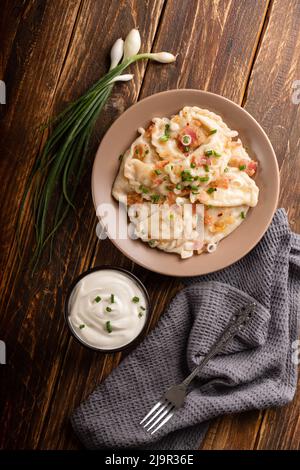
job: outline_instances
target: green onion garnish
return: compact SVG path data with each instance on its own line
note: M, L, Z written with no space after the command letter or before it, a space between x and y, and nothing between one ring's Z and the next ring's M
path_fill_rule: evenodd
M140 297L135 296L132 298L132 302L137 303L138 303L140 299L138 298Z
M193 181L193 179L194 179L192 175L191 175L189 170L183 170L181 173L182 181Z
M107 332L110 333L112 332L112 328L111 323L110 321L107 321L105 325L106 327Z
M199 180L202 182L206 182L210 179L209 178L208 176L202 176L204 177L199 177Z
M140 309L144 311L146 310L146 308L142 306L140 306Z
M243 210L240 214L240 217L243 219L245 219L245 214Z
M140 187L139 188L142 193L147 194L149 192L148 188L144 187L146 186L140 185Z
M154 170L157 175L160 175L162 173L161 170L157 169Z
M206 163L206 165L204 165L204 168L206 172L209 172L209 167Z
M114 303L114 294L111 294L111 303Z
M111 312L113 310L108 306L107 305L106 310L107 312Z
M239 168L240 172L241 171L246 169L246 165L240 165Z
M210 135L215 134L217 131L217 129L214 129L210 131Z
M151 201L154 203L157 203L160 199L160 195L156 194L154 194L149 197L151 197Z
M184 148L184 152L189 152L189 150L190 150L188 146L185 146Z
M227 166L224 170L224 173L226 173L230 170L229 169Z
M166 135L162 135L164 136L161 136L159 140L162 142L164 142L168 141L169 137Z
M213 187L207 189L207 193L210 194L214 192L215 190L216 192L216 188L211 188Z
M192 162L190 165L191 168L195 168L196 166L196 164Z
M200 188L197 186L196 186L192 185L191 188L192 191L196 191Z
M138 315L138 317L141 317L139 318L143 317L144 313L143 315L143 312L139 312Z
M97 297L93 300L97 303L99 303L101 301L101 297L99 296L95 296Z
M180 183L179 182L176 186L177 191L178 190L181 190L182 188Z
M205 156L209 156L213 155L213 151L211 150L207 150L204 152Z
M82 324L78 326L80 327L78 328L83 329L85 326L85 324Z
M221 157L221 154L217 152L214 150L213 153L214 156L217 157Z

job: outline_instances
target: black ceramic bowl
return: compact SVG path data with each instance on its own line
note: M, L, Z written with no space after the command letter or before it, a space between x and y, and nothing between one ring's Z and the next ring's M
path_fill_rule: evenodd
M74 279L69 288L66 296L64 308L64 312L66 323L71 333L76 340L84 346L88 348L99 352L108 353L123 351L134 345L138 343L146 329L149 322L151 310L150 301L149 295L143 283L133 274L129 271L123 268L109 265L105 265L101 266L95 267L84 272ZM74 289L78 282L86 276L96 271L106 270L106 269L118 271L128 276L132 281L136 283L143 292L145 296L146 300L146 309L145 313L146 317L144 325L140 333L131 341L127 344L119 348L109 349L103 349L94 347L90 345L83 340L78 336L76 332L73 328L69 320L69 306L71 295Z

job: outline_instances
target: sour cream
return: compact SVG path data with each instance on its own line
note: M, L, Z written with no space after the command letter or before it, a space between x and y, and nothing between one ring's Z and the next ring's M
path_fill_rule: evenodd
M118 349L130 343L137 337L144 327L149 307L146 295L141 286L132 278L124 272L112 269L102 269L88 274L78 282L71 293L68 305L68 319L69 325L77 337L89 346L97 349L106 350Z

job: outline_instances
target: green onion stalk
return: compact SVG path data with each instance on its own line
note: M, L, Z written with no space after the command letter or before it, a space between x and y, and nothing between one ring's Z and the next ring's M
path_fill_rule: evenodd
M164 63L170 63L176 60L175 56L167 52L151 53L138 53L141 45L140 35L137 29L132 29L124 41L120 38L116 41L111 50L111 63L109 71L99 80L83 95L70 105L51 122L45 125L44 129L49 129L49 136L37 158L28 181L20 206L17 228L17 237L19 252L21 254L21 229L25 214L25 206L29 197L32 206L35 235L35 245L31 260L31 267L34 272L46 245L50 242L50 260L55 236L65 219L70 209L74 207L74 199L84 167L85 159L95 124L112 92L115 83L119 81L128 81L134 78L132 74L122 74L129 65L144 58ZM49 210L55 200L55 210L54 217L50 217Z

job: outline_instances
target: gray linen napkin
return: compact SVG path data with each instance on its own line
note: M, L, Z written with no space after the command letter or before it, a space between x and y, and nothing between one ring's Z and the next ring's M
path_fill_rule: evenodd
M297 338L299 318L300 252L300 236L290 232L285 211L280 208L275 215L271 225L261 241L245 258L223 270L206 276L185 280L189 285L177 294L153 331L89 397L73 414L71 420L75 431L86 447L95 449L112 448L168 449L185 450L198 448L207 430L209 420L219 415L283 405L293 399L296 386L297 367L293 360L293 343ZM177 411L172 419L152 437L138 423L157 401L168 386L181 381L196 366L225 326L234 310L254 299L258 304L257 310L246 331L242 333L216 357L212 359L194 382L183 408Z

